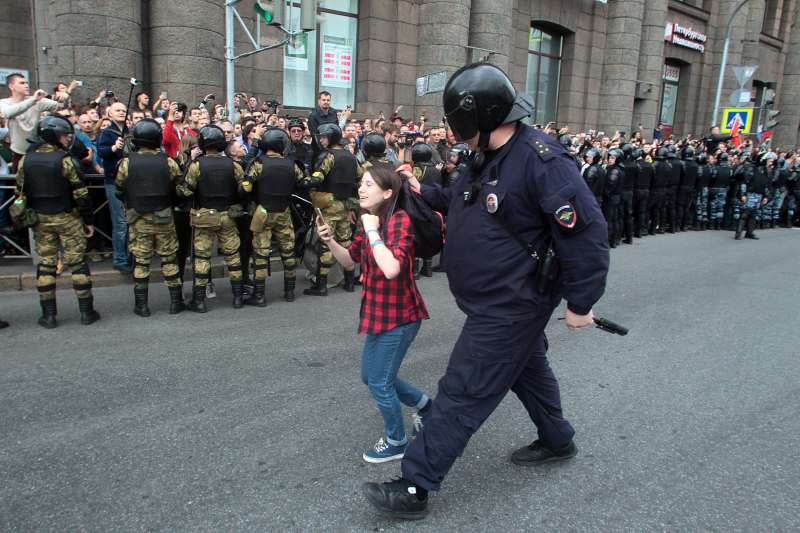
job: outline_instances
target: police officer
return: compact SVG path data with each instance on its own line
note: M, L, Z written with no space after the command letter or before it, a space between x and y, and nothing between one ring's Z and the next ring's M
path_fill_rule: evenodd
M450 287L467 320L452 352L429 416L417 438L408 445L402 463L402 478L384 484L368 483L363 487L368 500L383 513L402 518L423 518L427 512L427 492L437 489L474 434L511 389L517 394L538 430L538 439L511 454L513 464L531 466L568 459L577 453L572 425L563 417L557 382L547 361L544 328L561 298L567 299L566 324L573 331L593 324L592 307L603 293L608 266L607 229L596 201L581 177L572 157L552 138L520 122L532 109L526 96L517 95L508 77L497 67L484 63L468 65L457 71L448 82L443 94L445 116L455 135L477 151L470 171L452 187L422 186L423 198L437 211L447 212L451 222L447 227L447 255L459 268L447 269ZM523 242L543 252L550 241L561 259L561 281L536 287L536 265Z
M411 154L413 166L412 171L413 176L421 183L427 185L435 185L444 186L443 179L440 168L442 164L434 165L432 161L434 150L429 144L422 142L416 142L411 149ZM416 260L421 263L421 267L415 270L419 276L432 277L432 259L428 258L418 259Z
M771 199L769 203L765 206L765 211L767 215L765 218L765 224L772 228L776 227L779 224L782 204L786 188L786 180L785 159L773 153L774 157L767 163L768 167L767 173L769 180L769 187Z
M713 167L710 180L710 208L709 217L713 230L720 230L722 225L726 201L733 174L732 169L729 164L729 158L728 154L723 152L717 156L717 165Z
M654 169L653 180L651 188L650 213L650 228L648 233L652 235L656 233L663 234L665 230L664 225L666 224L667 212L666 200L667 190L667 186L671 178L672 169L670 164L667 160L669 152L666 146L660 146L656 151L656 160L653 165Z
M605 186L606 174L605 170L601 164L602 154L595 148L591 148L583 155L584 163L581 173L587 185L594 196L599 206L602 206Z
M322 150L317 161L308 186L314 189L311 193L312 203L321 210L325 221L334 233L335 240L344 247L349 246L352 236L351 224L355 219L354 212L358 208L357 195L357 188L363 172L354 155L340 145L342 133L337 124L321 124L317 132L317 138ZM316 279L313 286L304 290L304 295L327 296L327 275L333 264L333 256L325 244L319 243L320 251L318 258ZM354 292L354 271L345 269L343 289L348 292Z
M747 161L737 170L737 196L734 202L734 210L733 217L735 221L735 239L739 241L742 237L742 232L746 231L745 238L759 240L754 233L761 206L767 203L768 199L765 195L768 187L768 178L760 163L761 155L753 151Z
M260 144L263 154L248 170L248 179L252 184L254 198L257 203L250 226L253 233L253 246L255 253L255 272L254 293L244 302L248 305L263 307L267 305L266 296L266 280L271 242L274 237L277 242L284 269L284 299L288 302L295 301L296 269L298 261L295 255L295 234L290 210L291 196L305 179L305 175L291 159L284 156L290 141L283 130L276 128L270 128L263 134Z
M694 206L695 188L698 172L698 165L694 159L695 155L694 147L686 146L681 151L681 161L676 161L679 169L679 174L678 195L676 200L677 212L676 216L679 231L685 231L692 223Z
M621 205L621 188L624 177L624 172L623 161L624 155L621 149L615 148L608 151L607 156L607 162L606 177L602 207L608 228L608 241L611 248L616 248L620 241L622 228Z
M386 142L384 136L375 132L371 132L364 136L361 145L361 150L365 161L362 167L365 171L377 164L390 164L386 156Z
M244 291L241 258L239 253L240 241L236 220L245 214L240 202L241 196L244 192L244 173L240 165L223 154L227 144L223 131L214 125L201 128L198 139L198 145L204 154L190 164L183 182L178 188L178 194L186 198L194 197L194 208L192 212L192 225L194 232L193 298L189 305L190 310L201 313L207 312L206 299L206 287L211 277L211 260L214 242L218 240L229 274L233 298L233 308L242 308Z
M787 197L786 206L786 219L784 227L792 228L793 227L798 201L800 201L800 160L796 160L790 170L789 170L786 182L786 193Z
M620 208L622 220L622 229L624 236L623 242L627 244L633 244L634 213L633 206L634 191L636 183L638 179L638 166L633 156L634 146L629 143L624 143L621 148L623 155L623 175L620 187L621 195L620 193L621 203Z
M698 170L695 188L695 229L701 231L706 231L709 221L709 187L712 171L712 167L708 165L708 157L706 153L701 153L696 156L696 162L698 166Z
M152 119L143 119L133 128L132 141L135 150L121 160L115 180L115 194L125 205L130 234L130 248L134 258L134 290L135 302L134 313L143 317L150 316L148 297L151 259L154 253L160 255L163 277L170 294L170 314L176 314L184 310L181 280L176 258L178 243L172 209L174 204L176 187L180 181L182 173L177 163L161 152L162 132L160 125Z
M679 220L677 214L677 202L682 170L678 156L677 148L673 143L667 146L667 157L666 161L670 168L669 177L665 189L665 199L664 199L666 215L665 219L662 219L662 223L668 225L670 233L674 233L679 230Z
M56 116L43 117L37 127L37 134L43 143L22 157L17 167L16 188L16 202L35 212L37 221L33 227L36 249L39 260L37 267L37 285L42 313L37 323L48 329L57 328L56 273L59 247L63 247L64 261L71 274L73 288L78 299L82 325L87 325L99 320L100 316L93 308L92 282L88 265L85 259L86 239L93 235L93 213L91 200L81 172L68 154L74 135L74 129L67 119Z
M636 238L642 238L643 232L647 232L648 226L648 218L650 202L650 192L653 180L654 172L653 165L646 159L644 150L640 149L636 149L633 154L633 157L636 162L638 169L634 192L634 234Z
M445 165L443 169L443 181L445 186L449 186L457 182L462 176L468 172L467 162L470 155L469 147L463 143L457 143L448 150Z

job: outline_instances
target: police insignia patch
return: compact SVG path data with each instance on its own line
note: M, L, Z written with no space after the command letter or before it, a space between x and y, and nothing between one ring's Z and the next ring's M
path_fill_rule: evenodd
M574 208L571 204L565 204L557 209L554 213L554 216L557 223L564 228L571 229L575 227L577 223L577 214Z

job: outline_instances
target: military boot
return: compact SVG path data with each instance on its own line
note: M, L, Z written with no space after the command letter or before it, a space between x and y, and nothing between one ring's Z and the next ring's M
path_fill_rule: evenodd
M186 306L183 300L182 286L168 287L170 296L170 305L169 314L177 314L185 310Z
M355 274L353 270L346 270L345 268L344 273L343 290L350 293L354 292L355 288L354 289L355 281Z
M754 234L755 224L756 226L756 221L752 219L748 219L747 224L745 238L755 240L760 239Z
M87 297L78 299L80 313L81 317L80 320L82 325L89 325L99 320L101 315L93 308L93 296L89 296Z
M745 221L741 218L736 222L735 231L735 240L741 240L742 238L742 232L744 228L744 223Z
M252 295L244 301L244 304L250 306L265 307L267 303L265 295L266 289L266 280L255 279L254 282Z
M428 277L432 277L432 259L422 259L422 267L420 272L421 276Z
M135 305L134 309L134 313L142 317L149 317L151 313L148 306L148 288L134 288Z
M233 297L233 309L239 309L243 307L244 303L243 304L244 285L242 280L231 280L231 285Z
M207 313L206 298L206 286L193 286L193 296L191 301L188 305L187 308L191 311L199 313Z
M285 301L290 302L295 301L295 297L294 292L296 283L295 279L284 279L284 297Z
M327 283L327 275L317 275L317 279L315 284L311 287L304 290L303 293L305 295L318 296L328 296Z
M40 300L40 303L42 311L42 315L38 320L38 324L47 329L51 329L56 328L58 324L56 320L57 308L55 299L50 299L46 300Z

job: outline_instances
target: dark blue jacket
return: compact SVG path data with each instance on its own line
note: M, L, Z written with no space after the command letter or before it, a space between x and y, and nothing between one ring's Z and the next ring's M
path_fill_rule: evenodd
M469 317L510 320L526 319L541 315L546 308L548 316L561 297L566 299L571 311L586 315L603 294L609 265L606 222L595 198L580 175L574 161L553 138L521 123L512 138L481 170L481 190L473 204L464 201L464 192L472 178L473 171L469 171L450 187L444 188L437 185L422 187L423 196L432 207L447 214L445 254L449 284L458 305ZM536 263L496 217L503 217L523 240L540 250L546 237L551 234L561 267L560 279L552 294L543 296L537 292L535 282Z
M111 149L119 137L123 135L118 126L113 121L110 126L100 131L97 137L97 144L98 152L102 162L106 182L112 182L115 178L117 167L120 161L124 156L124 150L118 150L114 153Z

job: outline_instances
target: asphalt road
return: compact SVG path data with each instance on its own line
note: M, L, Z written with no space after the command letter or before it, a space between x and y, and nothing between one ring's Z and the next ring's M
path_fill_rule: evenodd
M614 251L607 293L595 311L631 328L625 338L594 330L572 333L554 319L548 328L551 361L560 380L566 415L576 427L580 456L567 464L536 469L517 468L507 460L508 452L534 438L531 424L517 399L511 394L473 439L438 494L431 496L431 516L421 523L392 522L373 513L359 491L363 480L384 480L399 472L398 465L364 465L359 454L380 436L382 422L359 375L360 340L355 334L359 295L333 290L327 300L300 296L293 305L274 300L280 279L270 283L271 304L265 309L229 310L230 291L222 286L209 314L168 316L166 288L154 286L151 319L132 315L133 295L129 287L97 289L95 302L104 319L93 327L81 327L73 294L59 291L60 327L52 332L37 327L36 292L0 294L0 316L13 324L0 335L0 531L787 531L800 529L800 336L799 301L800 230L760 231L761 241L733 242L731 233L709 232L651 237ZM463 320L448 291L444 274L419 282L431 313L401 370L408 380L433 393Z

